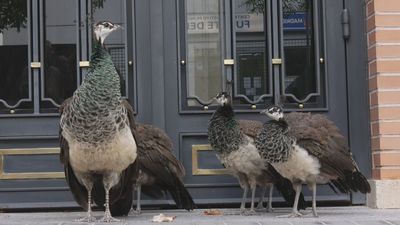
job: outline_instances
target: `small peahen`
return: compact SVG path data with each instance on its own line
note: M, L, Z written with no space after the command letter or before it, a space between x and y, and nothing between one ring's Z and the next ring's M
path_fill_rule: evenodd
M296 191L296 199L292 211L289 217L300 217L303 215L298 212L297 207L299 197L303 183L308 185L312 191L312 208L314 216L317 216L316 205L316 184L328 184L333 188L345 193L352 191L358 191L362 193L370 192L370 186L366 178L359 170L357 165L352 156L346 140L332 121L328 120L325 116L319 114L301 113L294 112L284 116L282 107L276 106L271 106L260 113L265 114L272 120L266 122L255 140L255 144L261 156L277 170L281 174L292 182Z

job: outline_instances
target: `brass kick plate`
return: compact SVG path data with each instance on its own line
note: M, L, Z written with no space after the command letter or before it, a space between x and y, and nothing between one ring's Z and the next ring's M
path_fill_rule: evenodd
M6 157L11 156L15 156L38 155L60 155L60 148L35 148L33 149L0 149L0 180L20 180L53 179L64 179L64 172L32 172L28 171L24 172L8 172L4 169Z
M193 176L202 176L206 175L211 176L220 175L224 175L229 174L229 171L226 169L207 169L199 168L199 166L198 155L199 151L212 151L212 149L210 145L208 144L200 144L198 145L192 145L192 172Z

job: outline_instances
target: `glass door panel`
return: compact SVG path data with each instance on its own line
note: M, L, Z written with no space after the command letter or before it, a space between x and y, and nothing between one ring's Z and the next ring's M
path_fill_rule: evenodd
M219 0L187 0L186 2L186 27L185 31L186 43L186 84L186 105L190 107L195 106L207 105L212 103L213 97L222 90L222 74L223 68L222 61L223 53L222 38L223 32L220 26L221 22L221 5Z
M93 0L91 5L92 15L92 25L100 21L109 21L115 24L121 25L124 28L110 34L105 41L105 45L111 55L113 61L116 67L117 71L120 76L122 96L128 97L128 87L127 83L128 79L127 47L127 32L128 30L126 20L126 1L124 0L103 1Z
M28 1L22 0L16 1L7 1L2 4L0 19L0 114L19 113L29 113L33 112L32 93L32 86L29 63L30 41L29 29L30 17L28 13Z
M321 34L322 28L318 25L322 23L322 18L319 11L319 3L312 0L283 0L282 3L283 54L284 52L283 77L281 84L281 92L285 97L285 101L288 107L301 108L320 108L325 107L325 96L324 92L325 88L323 68L323 44Z
M272 75L268 67L268 63L270 54L268 46L270 42L266 17L265 12L266 7L263 1L241 0L234 0L234 7L233 23L234 35L234 42L236 62L236 66L234 84L234 95L236 104L249 104L264 103L268 97L272 97Z
M49 111L54 112L63 101L72 95L77 86L77 9L77 1L49 0L43 1L43 39L42 46L44 54L44 67L41 76L41 112Z

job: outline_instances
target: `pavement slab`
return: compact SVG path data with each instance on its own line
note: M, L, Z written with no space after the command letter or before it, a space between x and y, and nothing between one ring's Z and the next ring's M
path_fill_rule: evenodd
M104 223L98 222L88 223L74 222L74 220L84 216L86 212L64 212L12 213L0 213L0 225L79 225L83 224L98 225L104 224L119 225L139 224L142 225L153 225L158 224L151 221L154 216L162 213L168 216L177 216L173 222L168 222L162 223L168 225L263 225L400 225L400 209L373 209L366 207L318 207L319 217L314 218L310 210L303 211L303 218L284 218L276 217L290 213L290 208L276 208L273 213L262 212L258 212L254 215L248 216L241 215L238 209L219 209L224 215L216 215L212 216L203 214L204 209L199 209L189 212L182 210L143 210L141 215L134 214L120 218L124 221L111 223ZM104 214L100 211L95 211L94 216L99 220Z

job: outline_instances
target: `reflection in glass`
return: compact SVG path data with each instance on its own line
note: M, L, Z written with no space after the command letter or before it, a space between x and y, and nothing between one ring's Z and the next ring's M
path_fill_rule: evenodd
M125 12L126 6L124 0L100 1L102 0L92 0L92 6L91 8L93 17L91 22L94 23L101 21L109 21L115 24L121 25L124 28L110 34L107 38L105 45L109 52L116 67L117 71L120 76L122 96L127 96L127 67L126 44L126 33L127 29L126 24L126 17Z
M263 97L271 96L271 77L267 71L267 63L266 39L267 41L265 27L264 3L259 1L247 0L235 0L234 20L233 24L234 26L236 45L236 61L235 94L235 102L239 103L263 103Z
M186 79L188 103L189 106L196 106L209 103L216 94L222 90L222 61L221 42L220 17L219 0L186 0L186 40L187 70Z
M45 25L44 28L44 73L42 76L42 85L44 85L44 89L41 89L42 99L41 109L55 108L67 98L71 96L76 88L77 70L77 56L76 49L77 33L76 24L77 20L76 9L76 1L50 0L46 0L44 3L44 9L43 20Z
M15 1L5 1L1 3L0 16L0 113L9 113L11 108L17 113L26 112L31 112L33 107L30 98L30 94L31 82L29 78L28 57L29 35L28 35L27 0L17 0Z
M286 99L291 102L306 102L315 101L315 98L310 98L319 92L319 78L316 73L315 56L315 49L313 11L312 0L284 0L283 9L283 29L285 73L283 86L285 94L291 96Z

